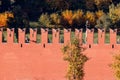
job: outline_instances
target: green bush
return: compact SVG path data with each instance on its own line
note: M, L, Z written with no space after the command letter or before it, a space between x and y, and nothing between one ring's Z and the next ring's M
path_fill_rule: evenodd
M40 20L38 20L40 25L44 27L51 27L50 23L51 24L50 16L46 13L44 14L42 14L39 19Z
M112 24L116 29L119 25L120 27L120 3L116 5L113 4L109 6L109 13L108 13L112 21ZM117 27L116 28L116 26L117 26Z
M57 28L60 27L61 16L60 15L56 13L51 13L53 14L50 14L51 25L52 25Z
M106 29L109 29L111 25L112 22L110 18L107 14L105 14L99 18L96 23L98 24L96 24L96 28L104 29L102 28Z

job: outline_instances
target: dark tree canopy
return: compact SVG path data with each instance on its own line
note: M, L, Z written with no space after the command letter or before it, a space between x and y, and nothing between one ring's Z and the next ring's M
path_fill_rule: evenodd
M55 12L59 13L60 12L66 9L74 10L81 9L85 11L89 10L90 11L97 11L95 10L103 9L103 11L107 11L108 9L108 5L109 7L110 3L106 3L100 4L99 5L95 4L95 0L0 0L0 12L9 11L13 11L15 15L21 16L22 14L22 16L26 15L29 20L32 21L37 21L39 17L42 13L46 13L47 12L49 14ZM116 4L120 2L120 0L112 0L113 3ZM100 1L102 0L97 0ZM21 13L19 14L16 13ZM106 0L108 1L110 0Z

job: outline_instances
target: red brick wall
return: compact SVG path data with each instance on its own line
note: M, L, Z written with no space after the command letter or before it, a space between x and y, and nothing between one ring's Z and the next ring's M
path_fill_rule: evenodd
M67 43L70 41L71 30L69 29L64 29L64 44L63 43L59 43L60 30L58 28L57 30L55 29L52 30L52 43L48 43L48 29L41 29L41 43L36 43L36 39L37 29L33 30L34 29L30 29L30 43L25 43L25 29L21 30L22 29L18 29L19 31L18 43L14 43L13 41L14 35L14 29L7 29L7 43L3 43L2 40L2 34L3 30L1 28L0 30L0 80L66 80L65 75L67 71L67 62L63 61L63 56L61 50L62 45L66 44ZM86 44L83 46L87 48L85 52L83 53L87 55L89 59L84 66L85 74L84 80L115 80L114 75L113 77L113 72L109 65L112 63L112 56L117 52L119 52L120 46L120 45L116 43L116 30L111 30L110 28L110 42L109 44L105 44L105 31L103 30L98 30L98 44L94 44L93 42L93 38L94 30L89 30L88 28L87 32L87 36L86 40L87 40ZM75 35L79 37L82 41L82 30L75 29Z

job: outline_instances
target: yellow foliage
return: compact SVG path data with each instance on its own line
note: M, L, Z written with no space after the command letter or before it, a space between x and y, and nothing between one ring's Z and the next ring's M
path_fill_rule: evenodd
M71 25L72 25L74 20L79 22L81 20L82 22L83 18L83 14L84 14L82 10L78 10L73 12L72 10L67 10L63 12L62 11L62 16L64 20L65 20Z
M79 19L83 18L83 11L82 10L78 10L75 12L74 13L73 19L81 20Z
M95 16L96 15L92 12L87 11L86 15L85 16L85 20L87 21L88 20L91 25L95 25L96 21Z
M85 63L88 59L88 57L83 54L83 51L86 49L81 46L83 45L80 45L80 43L79 39L75 37L76 38L74 38L67 44L63 46L61 50L62 50L63 54L63 57L66 62L67 60L69 64L68 65L68 69L66 77L69 79L67 80L83 80L84 73L83 68L83 67Z
M96 12L95 11L96 17L98 19L105 14L103 11L104 10L100 10Z
M120 5L119 3L116 7L113 3L109 8L109 15L113 22L114 23L119 20L120 20Z
M13 13L9 12L3 12L5 13L0 13L0 27L7 26L7 22L10 20L7 18L14 18L14 17Z
M53 22L56 24L60 24L60 18L58 14L54 13L50 15L50 18L52 19L52 23Z

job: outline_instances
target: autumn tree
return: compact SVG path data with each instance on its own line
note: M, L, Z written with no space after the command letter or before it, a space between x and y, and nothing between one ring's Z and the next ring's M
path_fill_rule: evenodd
M75 26L77 28L81 28L85 25L85 21L84 14L83 10L77 9L79 10L74 11L74 13L73 26Z
M58 13L53 13L50 15L51 23L51 24L55 26L55 28L56 28L60 27L60 23L61 17Z
M62 19L61 22L62 20L61 24L66 27L76 28L74 26L81 28L79 27L82 26L84 23L85 19L83 15L85 13L81 10L79 9L75 11L70 10L66 10L62 12L61 17L62 15Z
M90 25L90 28L93 28L95 26L96 22L96 17L94 12L87 11L85 15L85 21L88 21Z
M94 11L97 10L96 6L94 2L94 0L85 0L85 4L86 10L90 11Z
M74 14L72 10L66 10L62 12L61 17L62 15L62 19L61 22L62 20L61 24L65 27L69 27L72 26L74 17Z
M42 14L39 19L40 20L38 20L40 25L44 27L49 27L50 28L51 27L51 23L50 16L46 13L44 14Z
M6 13L0 13L0 27L7 27L8 25L9 20L10 18L14 18L14 17L13 13L9 12L4 12Z
M94 0L95 5L96 5L98 10L102 10L106 12L108 12L109 8L109 6L112 2L112 0Z
M95 12L96 18L98 19L105 14L103 11L104 10L99 10Z
M111 20L112 20L112 24L117 27L119 27L120 25L120 3L115 6L114 4L113 4L109 6L109 13L108 14Z
M89 59L86 57L87 56L83 54L83 51L86 50L82 47L78 38L74 38L74 39L69 42L71 43L67 43L69 44L63 46L62 49L63 54L65 62L66 61L68 61L68 65L67 78L69 80L82 80L84 75L84 70L83 69L85 62Z

